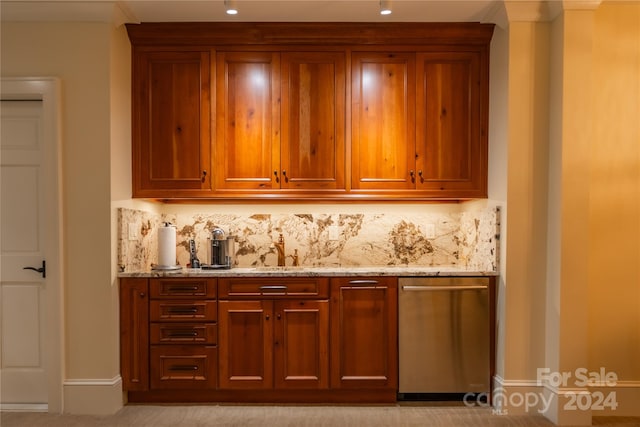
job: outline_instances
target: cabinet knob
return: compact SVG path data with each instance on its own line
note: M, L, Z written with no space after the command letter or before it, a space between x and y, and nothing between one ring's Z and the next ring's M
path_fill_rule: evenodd
M205 170L202 171L202 175L201 182L203 182L204 184L207 175L207 171Z
M279 321L281 318L281 314L279 313L277 313L277 316L276 316Z
M276 182L279 182L278 171L276 170L274 170L274 174Z
M265 316L266 320L269 320L271 318L269 317L271 316L267 315Z
M145 298L146 294L143 292L142 291L139 295L140 298Z

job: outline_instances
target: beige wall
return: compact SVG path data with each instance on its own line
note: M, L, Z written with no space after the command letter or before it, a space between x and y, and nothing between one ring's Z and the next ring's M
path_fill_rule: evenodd
M112 290L110 185L111 93L111 50L112 25L103 23L2 23L2 77L47 76L60 77L62 84L62 185L64 234L62 235L65 259L63 285L64 314L65 394L91 396L83 385L92 388L101 383L117 387L119 364L117 345L118 327L114 317L115 295ZM75 411L110 412L118 407L112 396L101 396L102 402L76 406L74 398L65 399L66 410Z
M506 121L508 107L509 37L508 29L498 24L494 29L491 45L490 56L490 86L489 133L489 160L488 195L491 202L500 208L500 236L498 260L499 258L499 275L497 279L498 296L497 309L500 313L504 313L505 307L505 287L506 259L508 211L506 202L507 198L508 132ZM500 317L497 321L496 331L498 336L498 342L496 366L498 372L504 372L504 341L505 325Z
M509 138L508 223L504 307L499 314L505 333L500 337L505 363L498 366L498 373L509 394L532 391L555 399L546 416L560 424L590 425L592 416L602 412L563 409L569 390L574 384L576 369L598 371L601 367L618 375L618 387L602 389L587 387L589 391L616 392L619 406L610 415L638 415L637 402L640 396L640 280L638 262L640 255L640 54L640 2L605 2L598 6L597 2L563 3L564 9L552 18L539 2L514 2L509 25L509 97L508 120ZM537 381L537 368L573 374L567 385L542 387Z
M509 65L509 107L508 114L509 132L507 201L508 205L508 220L506 268L505 338L513 347L506 346L510 356L505 361L504 372L505 378L525 379L534 377L536 367L543 365L545 294L544 290L545 274L547 189L548 133L548 28L544 25L528 22L511 22L510 28Z
M588 270L588 352L589 368L594 369L604 366L617 372L622 380L633 380L640 389L640 2L615 4L605 3L595 12L593 60L592 138L587 155L589 159L587 184L589 189L588 214L589 259Z

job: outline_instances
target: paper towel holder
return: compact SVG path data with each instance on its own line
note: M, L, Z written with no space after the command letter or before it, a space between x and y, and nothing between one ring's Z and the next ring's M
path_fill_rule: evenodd
M169 271L178 270L182 269L182 266L173 264L173 265L152 264L151 267L152 270L156 270ZM163 228L167 228L171 227L175 228L176 227L169 222L163 222ZM158 239L159 250L158 248L159 253L159 257L158 262L162 257L160 254L160 236ZM175 245L175 233L172 240L174 240L173 244Z

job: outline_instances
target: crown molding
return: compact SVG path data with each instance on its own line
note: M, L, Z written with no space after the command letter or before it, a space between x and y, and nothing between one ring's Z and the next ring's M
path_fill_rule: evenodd
M559 1L505 1L504 3L509 23L510 22L546 22L554 20L559 15L562 10L563 4Z
M599 7L603 0L563 0L562 3L563 10L595 10Z

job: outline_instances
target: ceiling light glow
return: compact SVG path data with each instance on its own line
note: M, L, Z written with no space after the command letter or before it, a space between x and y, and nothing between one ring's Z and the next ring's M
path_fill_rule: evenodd
M391 1L389 0L380 0L380 15L390 15L392 12L391 5Z
M225 0L224 2L226 9L226 13L230 15L234 15L238 14L238 10L237 8L236 1L234 0Z

